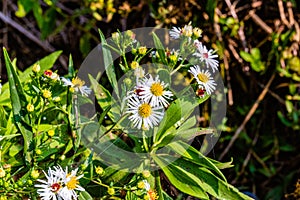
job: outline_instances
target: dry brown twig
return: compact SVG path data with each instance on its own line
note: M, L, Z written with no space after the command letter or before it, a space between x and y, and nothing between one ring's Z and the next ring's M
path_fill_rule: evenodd
M232 146L239 136L241 132L245 127L245 126L251 118L253 114L254 114L260 103L264 98L268 91L270 86L273 81L275 77L275 73L273 73L271 77L267 83L266 86L259 96L256 101L253 105L244 119L242 123L237 129L234 134L229 143L225 149L220 156L219 158L221 161L228 152Z
M29 31L19 24L9 17L4 14L4 13L0 11L0 20L17 30L29 39L38 45L43 49L48 52L53 52L57 50L47 41L42 41L37 37L34 35ZM67 63L65 59L62 58L64 57L59 57L59 61L63 67L67 68Z

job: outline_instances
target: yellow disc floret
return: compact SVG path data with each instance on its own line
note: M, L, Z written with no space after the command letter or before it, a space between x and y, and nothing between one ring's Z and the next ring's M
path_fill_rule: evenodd
M162 96L164 90L163 86L159 83L153 83L150 88L151 93L156 96Z
M142 103L138 109L138 113L142 118L146 118L150 116L152 112L152 109L150 105L146 103L143 104Z
M199 73L197 76L200 81L204 83L208 82L209 81L209 77L206 75L202 73Z

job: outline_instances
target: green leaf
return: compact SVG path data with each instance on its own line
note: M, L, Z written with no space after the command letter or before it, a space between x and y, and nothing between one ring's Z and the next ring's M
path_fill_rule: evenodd
M154 143L156 143L161 140L162 137L166 137L167 135L165 134L172 134L172 133L175 129L174 125L179 121L184 122L194 110L195 107L199 104L190 97L188 95L187 97L183 97L172 102L166 112L159 126L154 138ZM170 129L169 131L167 130Z
M79 48L80 46L80 51L84 57L86 57L90 51L91 49L90 40L90 36L87 34L83 35L80 39L80 41Z
M168 65L165 53L165 48L161 42L158 36L153 32L152 35L153 35L153 39L155 47L159 55L160 60L161 60L164 65Z
M43 18L41 31L41 35L42 39L46 39L55 29L56 21L56 12L55 7L51 7L44 13Z
M184 158L196 164L204 167L214 171L215 172L226 182L227 182L225 177L216 165L215 165L205 156L199 151L197 150L193 147L188 144L181 141L177 141L179 142L173 142L167 145L166 147L171 149L175 152L180 155Z
M198 198L208 199L207 193L219 199L249 200L252 199L251 198L238 191L238 190L226 182L222 180L217 177L211 172L206 168L200 166L194 163L181 158L179 158L170 164L166 166L167 163L171 163L169 162L175 158L169 156L160 156L158 157L154 157L155 162L160 165L162 169L172 184L180 190L185 193L189 194Z
M91 87L94 92L96 98L98 103L102 109L106 112L107 112L107 115L111 118L113 122L116 122L120 117L120 107L115 101L108 90L100 84L99 84L97 80L92 77L91 75L88 75L91 83ZM109 109L109 111L106 110Z
M261 56L259 48L252 48L250 52L254 60L260 61L261 60Z
M248 53L244 51L242 51L241 50L240 55L245 61L252 63L254 60L254 59L251 54Z
M202 199L206 199L208 200L209 198L205 191L198 185L201 183L196 183L200 180L197 180L194 176L188 176L190 175L180 168L177 169L177 167L171 164L167 166L164 166L167 164L164 159L161 158L163 157L153 157L155 161L161 168L170 181L175 187L183 192L198 198Z
M118 87L117 82L115 71L113 64L113 61L111 53L109 48L108 47L107 42L103 34L99 28L99 32L102 45L103 56L106 73L110 82L112 86L114 91L115 91L117 96L119 97L119 91Z
M4 58L8 76L8 79L10 91L10 95L15 123L17 126L23 137L24 141L24 152L23 152L25 160L28 163L26 164L30 163L31 159L31 153L27 150L29 150L30 143L32 142L33 134L31 130L31 127L27 126L22 115L21 116L22 107L25 107L26 103L26 98L20 81L15 71L7 52L5 48L3 48Z
M34 0L18 0L18 11L17 11L18 13L20 9L21 10L24 10L25 14L26 15L30 10L31 12L31 10L33 6L33 2L32 1ZM23 14L22 11L20 11L22 13L19 14ZM20 16L20 18L21 17L23 16ZM15 16L18 16L19 17L18 15Z
M73 62L72 56L70 53L69 57L68 70L68 77L75 77L76 76Z
M219 1L215 0L208 0L206 4L206 8L205 6L207 12L209 16L210 21L213 22L214 22L214 19L215 9L217 5L217 2Z
M24 7L20 0L16 3L18 4L18 9L15 13L16 16L20 18L25 17L26 16L26 12Z
M81 191L78 197L79 200L93 200L92 196L86 191Z
M294 110L294 108L293 103L291 101L287 100L285 102L286 108L289 114L290 113Z
M33 6L33 13L37 23L40 30L42 30L43 26L43 11L41 7L41 6L38 1L34 1L32 2Z
M104 111L105 110L111 106L111 102L112 98L110 92L104 87L100 84L99 84L97 80L95 79L90 74L88 75L91 83L91 87L95 94L96 100L97 98L98 103Z

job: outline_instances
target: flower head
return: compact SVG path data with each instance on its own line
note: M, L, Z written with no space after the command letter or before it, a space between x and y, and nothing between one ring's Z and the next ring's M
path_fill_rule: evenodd
M130 65L131 68L134 69L138 68L139 67L139 63L137 61L133 61Z
M181 29L182 28L176 27L172 27L172 28L169 32L170 37L173 39L179 39L182 34Z
M150 190L150 185L147 180L143 180L138 182L137 187L141 189L145 189L146 191Z
M59 75L51 70L47 70L44 72L44 76L45 76L53 80L58 80L59 79Z
M29 103L26 107L27 111L29 112L33 112L34 110L34 105Z
M67 167L66 169L62 180L64 184L64 186L61 191L60 194L66 200L70 200L77 199L76 189L78 191L84 191L84 188L79 185L79 179L83 177L83 174L78 176L77 175L78 168L77 168L69 173Z
M214 54L213 50L212 49L208 50L207 51L207 47L200 42L198 41L196 45L197 47L197 52L192 55L194 55L200 58L200 60L205 62L205 63L208 68L211 67L213 71L214 72L218 70L218 66L219 64L218 60L214 59L218 57L218 55Z
M40 70L41 69L39 64L34 64L33 68L32 66L32 71L36 73L38 73Z
M40 174L38 170L32 170L30 175L31 175L32 178L37 179L38 178Z
M144 200L155 200L159 198L159 197L156 191L151 189L149 190L148 190L146 195L144 196Z
M47 99L51 98L52 96L52 92L51 91L47 89L43 89L42 92L42 96Z
M47 174L43 171L47 180L46 181L44 180L38 179L37 181L41 183L42 184L36 184L35 187L38 188L37 191L42 200L49 200L54 199L52 200L61 199L60 192L63 186L62 179L62 172L57 170L52 170L50 167L48 170L48 174Z
M128 117L133 123L134 127L136 127L140 129L142 128L147 130L151 128L159 123L163 117L164 113L162 107L158 106L159 107L153 107L148 103L141 101L136 95L132 95L128 100L127 105L128 107L126 113L132 114Z
M188 24L181 28L177 27L172 27L172 28L169 32L169 34L172 39L187 38L188 38L190 42L192 38L193 40L198 38L201 37L202 31L201 29L197 27L193 28L193 27L190 22L189 24Z
M84 85L85 83L84 81L77 77L73 78L72 81L63 77L62 76L61 80L64 84L64 86L70 86L72 90L77 91L75 92L79 92L83 95L87 96L91 93L91 89Z
M77 195L75 190L83 191L84 189L79 185L79 181L78 180L84 175L77 176L76 174L78 170L79 169L72 170L69 174L67 168L66 168L65 172L60 166L56 166L52 168L54 169L49 168L48 170L48 174L44 173L46 177L47 181L39 179L37 181L43 184L37 184L34 186L38 188L37 192L41 198L43 200L52 200L50 199L58 200L56 199L70 200L77 199Z
M162 81L159 80L159 76L156 76L155 80L151 75L149 75L149 78L145 78L139 85L141 91L140 94L140 98L144 100L145 102L149 102L150 105L154 107L157 106L162 106L167 107L169 104L168 100L170 100L173 95L171 91L166 90L166 86L167 88L168 84L166 84Z
M138 53L142 55L146 54L147 50L146 46L142 46L138 48Z
M193 74L194 77L199 85L204 87L207 93L208 94L210 95L215 89L216 84L214 80L211 76L207 69L206 71L199 69L201 68L197 65L196 65L192 67L188 70L188 71Z

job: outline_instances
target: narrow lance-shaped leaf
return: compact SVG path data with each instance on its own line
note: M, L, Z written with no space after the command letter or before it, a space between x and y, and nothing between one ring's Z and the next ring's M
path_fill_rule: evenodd
M102 45L103 56L105 68L107 75L109 80L112 85L113 89L116 93L119 98L119 91L116 78L115 70L113 65L113 61L112 57L111 52L108 47L107 44L107 42L103 34L99 28L99 32Z
M5 62L8 76L9 85L10 91L10 95L15 123L17 126L23 137L24 141L24 155L26 163L31 161L31 155L29 151L28 152L29 148L31 142L32 142L33 135L30 127L23 122L21 121L25 119L24 118L21 113L22 109L22 106L25 106L26 102L26 98L20 81L12 65L11 61L5 48L3 48Z
M154 44L161 60L164 63L162 64L168 65L165 53L165 48L161 42L158 36L154 33L152 33L154 42Z

